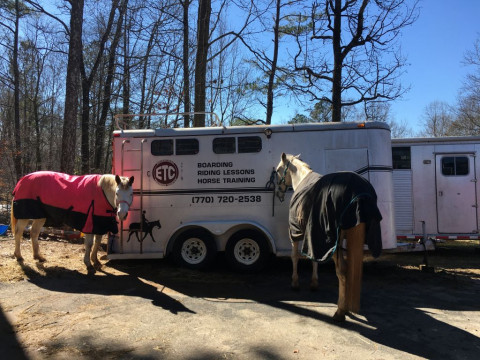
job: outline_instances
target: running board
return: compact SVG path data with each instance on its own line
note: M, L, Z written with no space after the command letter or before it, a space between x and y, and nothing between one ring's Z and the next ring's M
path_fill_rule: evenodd
M141 254L137 253L131 253L117 254L113 253L107 255L107 259L110 260L114 260L135 259L159 259L164 258L164 253L162 252L159 252L155 253L145 253Z

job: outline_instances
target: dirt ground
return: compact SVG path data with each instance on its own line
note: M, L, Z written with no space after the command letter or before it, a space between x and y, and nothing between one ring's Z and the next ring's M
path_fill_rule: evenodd
M289 258L273 259L267 269L258 274L242 274L231 272L220 255L212 270L200 272L177 268L167 260L129 261L107 261L102 251L104 267L93 276L87 274L83 261L83 242L49 238L40 242L40 248L48 261L42 264L33 260L30 241L24 239L22 243L23 265L13 258L13 239L7 236L0 239L0 357L6 359L301 359L359 359L470 359L477 358L480 350L480 255L478 242L451 242L439 244L435 252L429 253L428 260L434 271L420 271L425 256L421 253L385 254L375 260L367 258L364 267L361 314L349 316L345 323L339 324L330 320L336 308L337 284L333 263L321 264L319 268L320 291L308 291L310 264L304 260L300 265L302 291L294 292L289 289L291 266Z

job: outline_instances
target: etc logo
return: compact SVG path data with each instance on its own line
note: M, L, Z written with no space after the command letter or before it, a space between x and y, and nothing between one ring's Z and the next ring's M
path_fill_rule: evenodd
M177 179L179 175L179 171L177 165L173 162L168 160L164 160L159 162L154 166L152 174L155 181L161 185L167 186L173 184Z

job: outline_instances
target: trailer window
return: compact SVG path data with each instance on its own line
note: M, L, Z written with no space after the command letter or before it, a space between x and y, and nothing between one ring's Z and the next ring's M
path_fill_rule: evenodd
M175 149L176 151L176 155L191 155L198 154L199 150L199 143L197 139L176 139L176 145Z
M262 142L260 137L256 136L250 136L248 137L238 137L238 153L249 153L260 152L262 148Z
M464 156L446 156L441 159L442 174L446 176L455 176L468 175L469 171L469 167L468 158Z
M392 161L393 169L411 169L411 154L410 147L393 147L392 150Z
M155 156L173 155L173 139L169 139L167 140L153 140L151 143L151 154Z
M228 154L235 153L236 150L235 137L224 137L220 138L217 138L213 139L213 149L214 153L219 154Z

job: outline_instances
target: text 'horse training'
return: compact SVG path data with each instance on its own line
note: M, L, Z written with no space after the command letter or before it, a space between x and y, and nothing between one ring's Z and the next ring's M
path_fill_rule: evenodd
M303 241L301 253L313 261L312 288L318 288L318 277L317 273L318 263L333 257L339 285L338 307L333 319L344 322L346 313L351 312L358 313L360 306L360 299L363 263L363 246L366 241L373 256L378 257L382 249L380 222L382 218L377 206L377 195L372 185L364 178L353 172L337 172L322 176L314 171L297 157L283 153L276 170L279 177L277 195L282 202L289 185L294 190L289 209L289 233L292 244L292 260L293 264L292 287L299 288L297 268L299 256L299 242ZM346 239L346 249L342 248L343 239Z
M85 233L85 251L84 262L89 272L95 272L95 267L102 267L96 255L103 234L118 232L117 219L121 221L125 220L133 199L133 192L132 185L135 177L128 178L108 174L76 176L46 171L40 171L25 176L19 180L13 192L14 197L12 202L11 215L11 227L15 237L15 256L18 261L22 261L20 242L23 232L29 221L34 220L30 231L34 260L45 261L39 250L38 237L43 226L56 226L67 225Z

